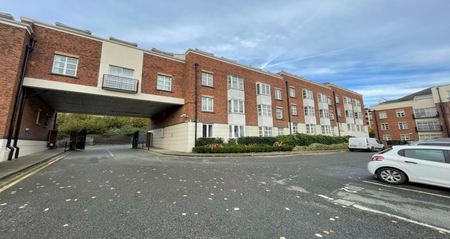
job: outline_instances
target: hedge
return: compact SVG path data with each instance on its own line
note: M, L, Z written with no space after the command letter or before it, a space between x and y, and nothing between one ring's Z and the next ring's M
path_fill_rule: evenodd
M345 143L328 145L316 143L314 143L308 146L297 146L293 148L293 151L306 151L323 150L330 150L347 149L348 147L348 143Z
M337 144L348 143L348 139L352 136L335 136L317 135L313 135L297 133L298 134L276 136L276 140L279 142L284 144L282 145L287 145L295 147L296 146L308 146L314 143L317 143L327 145Z
M293 147L291 146L282 146L260 145L250 146L238 145L229 145L225 146L212 147L206 146L199 146L192 148L193 152L198 153L241 153L262 152L267 152L288 151L292 151Z
M197 139L196 144L198 146L203 146L211 144L222 144L224 143L224 139L222 138L204 138L202 137Z
M272 145L278 140L274 137L263 137L253 136L249 136L247 137L243 137L237 138L237 143L241 145L259 145L263 144Z

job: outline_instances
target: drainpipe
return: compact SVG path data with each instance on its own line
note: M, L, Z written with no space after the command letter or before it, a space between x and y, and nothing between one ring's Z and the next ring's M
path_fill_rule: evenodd
M287 102L288 108L287 106L288 116L288 124L290 132L290 134L292 134L291 119L291 112L290 103L289 92L288 81L286 81L285 84L286 84L286 88Z
M16 149L14 158L18 158L20 149L17 145L19 136L22 119L25 103L27 96L28 91L25 89L23 92L20 109L15 131L13 147Z
M195 142L194 140L195 144L194 146L197 146L197 137L198 113L198 63L195 63Z
M337 123L339 138L341 135L340 131L341 132L340 128L339 119L337 112L336 96L334 90L333 92L333 97L334 103L335 113L336 125Z
M53 130L56 130L57 114L57 112L54 112L55 115L53 125Z
M444 123L447 133L447 137L450 137L450 129L448 127L447 121L445 117L446 114L444 105L443 105L440 93L439 87L436 88L438 93L440 103L439 104L441 109L442 115L442 116Z
M374 124L377 130L377 137L375 138L380 139L379 127L377 121L376 114L376 110L373 110L372 113L374 121L375 124Z
M23 64L22 71L17 91L13 110L9 127L9 129L7 141L6 148L10 149L10 150L8 157L8 161L12 160L14 149L11 145L12 137L14 129L14 125L16 118L16 116L19 105L20 96L23 90L23 83L27 66L29 55L31 51L34 47L36 40L35 38L30 38L30 42L31 46L30 45L26 45L26 49L25 56Z

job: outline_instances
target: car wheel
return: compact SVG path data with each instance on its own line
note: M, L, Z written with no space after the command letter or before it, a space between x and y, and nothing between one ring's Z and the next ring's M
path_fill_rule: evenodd
M375 152L375 148L373 146L371 149L372 152Z
M354 149L349 149L350 152L354 151Z
M406 182L407 180L407 176L401 171L397 169L391 168L382 168L384 169L380 169L377 173L378 178L382 181L387 183L394 184L401 184Z

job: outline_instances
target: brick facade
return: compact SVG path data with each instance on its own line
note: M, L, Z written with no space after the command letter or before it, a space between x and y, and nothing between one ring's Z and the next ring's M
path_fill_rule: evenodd
M376 114L376 122L377 128L375 128L375 134L378 139L383 140L385 135L389 135L392 140L401 140L401 135L410 135L410 140L414 141L419 140L418 134L415 130L416 124L415 120L413 117L414 112L412 107L402 107L400 108L396 108L372 112L372 114ZM402 110L405 112L405 117L397 117L397 111L399 111ZM399 123L407 123L407 129L399 129ZM382 130L381 125L384 124L389 124L389 130ZM383 119L380 118L380 113L386 113L387 118ZM376 130L378 127L378 131Z

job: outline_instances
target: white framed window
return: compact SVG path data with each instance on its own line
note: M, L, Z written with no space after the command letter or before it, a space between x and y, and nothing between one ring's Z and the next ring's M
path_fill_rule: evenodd
M110 65L109 68L109 75L113 76L107 78L106 86L109 87L118 89L129 90L133 90L134 81L133 77L134 73L134 70Z
M163 75L158 75L157 78L157 88L158 90L171 91L171 87L172 77Z
M329 125L321 125L321 128L322 134L327 135L331 135L331 126Z
M306 124L306 133L312 134L316 134L317 129L315 124Z
M304 109L304 115L307 116L315 116L315 108L310 106L305 106Z
M283 119L283 109L281 108L276 108L276 119Z
M76 58L61 55L55 54L53 63L52 72L53 73L66 75L71 76L76 76L78 64L78 59Z
M337 112L338 117L342 117L341 113L341 109L339 108L338 107Z
M419 139L421 140L425 140L429 138L443 137L442 136L442 134L419 134Z
M244 107L244 101L234 100L229 100L228 103L228 112L231 113L243 113L245 112Z
M344 104L351 104L351 99L349 97L345 96L343 96L343 100Z
M270 85L263 83L256 83L257 92L258 96L259 94L266 95L270 95Z
M291 105L291 111L292 115L297 115L297 106L295 105Z
M229 75L228 76L228 89L233 89L244 90L244 88L243 79L235 76Z
M327 97L326 95L321 93L317 93L318 102L328 103L327 102Z
M431 107L429 108L424 108L414 109L414 114L415 118L433 117L437 117L437 111L435 107Z
M129 69L110 65L109 68L109 74L112 75L127 78L133 78L134 71L133 69Z
M303 99L314 99L313 95L313 91L306 89L302 89Z
M351 127L352 129L351 124L347 124L347 130L350 131L351 131Z
M360 101L356 99L352 99L353 106L361 106L361 102Z
M360 112L354 112L355 118L358 119L362 119L362 113Z
M387 113L385 112L380 112L379 114L379 118L382 119L386 119L387 117Z
M405 111L403 110L397 110L396 112L396 116L399 118L400 117L406 117Z
M282 99L281 94L281 90L279 89L275 89L274 94L275 92L275 99L280 100Z
M357 132L361 131L360 126L361 125L356 125L356 131L359 131Z
M327 97L327 101L328 105L330 105L331 107L332 103L331 98L329 97Z
M381 129L384 130L389 130L389 124L385 123L383 124L381 124Z
M161 128L160 131L160 138L164 138L164 128Z
M339 97L337 94L335 97L335 101L336 103L340 103Z
M206 86L213 87L213 74L206 72L202 72L202 85Z
M272 116L271 105L260 104L259 106L258 104L258 116Z
M213 112L213 98L207 97L202 97L202 111L211 112Z
M417 130L422 131L436 131L441 130L441 126L439 122L440 121L424 121L422 122L417 122Z
M243 137L245 136L245 130L244 126L234 125L230 125L229 128L229 133L230 138L234 138Z
M272 127L259 127L259 136L262 137L271 137L272 135Z
M203 124L202 129L202 137L209 137L207 138L213 137L213 125L211 124Z
M278 127L278 135L284 135L284 128L282 127Z
M410 135L408 134L404 135L399 136L401 137L401 141L410 141Z
M402 130L408 129L408 126L406 122L399 122L398 125L399 129Z
M292 123L292 130L294 133L298 133L298 123Z
M347 118L352 117L353 117L353 113L352 110L345 110L345 115Z
M387 141L391 141L392 139L390 135L383 135L383 140Z
M325 109L319 109L319 117L322 118L327 118L331 117L329 115L329 111Z
M36 118L36 122L34 122L38 125L40 125L40 121L41 109L38 109Z
M329 111L329 116L330 120L334 120L335 118L334 119L334 115L333 111Z
M296 96L295 92L295 88L290 87L289 89L289 93L290 97L291 97L295 98Z

